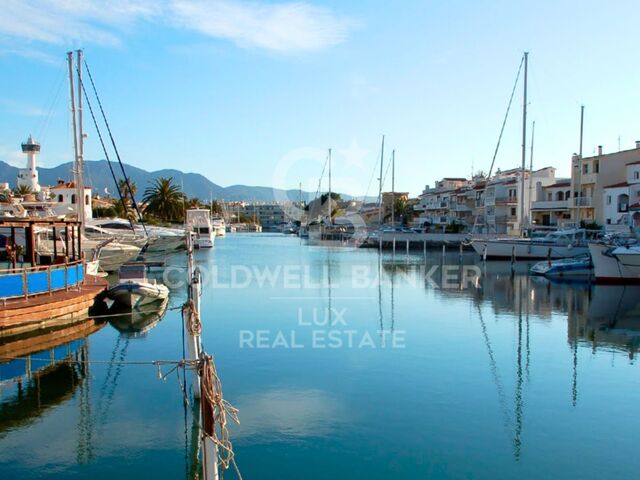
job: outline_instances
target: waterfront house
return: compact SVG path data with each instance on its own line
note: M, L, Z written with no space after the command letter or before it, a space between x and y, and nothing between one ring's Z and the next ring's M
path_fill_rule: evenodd
M600 225L607 225L607 218L614 223L618 220L612 217L610 209L606 209L610 217L605 216L604 189L627 181L627 166L635 162L640 162L640 141L636 141L635 148L606 154L603 151L602 146L598 146L596 155L582 158L575 153L572 158L571 178L573 197L570 202L571 218L576 225L582 222L589 223L594 222ZM609 192L613 195L618 192Z
M571 179L560 179L552 184L544 186L540 183L536 185L535 199L531 205L531 217L533 222L536 226L567 227L571 225L570 199L571 199Z

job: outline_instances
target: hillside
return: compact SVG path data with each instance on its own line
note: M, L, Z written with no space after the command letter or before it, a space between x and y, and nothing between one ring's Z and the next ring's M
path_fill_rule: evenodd
M145 188L155 179L161 177L173 177L177 184L182 185L187 196L205 199L211 198L228 201L244 200L249 201L268 201L285 198L297 200L299 196L298 190L282 190L259 186L234 185L229 187L222 187L212 182L201 174L193 173L186 173L173 169L166 169L150 172L134 166L125 164L124 168L128 176L138 186L138 196L141 196ZM113 180L106 160L85 162L85 178L86 184L91 186L96 194L104 195L106 190L112 195L117 195ZM72 165L70 162L51 168L38 167L41 185L53 185L60 179L68 180L72 178ZM0 181L7 181L14 188L18 169L0 160ZM123 178L122 174L117 163L112 162L117 178ZM308 200L313 199L315 192L302 192L302 198ZM347 194L343 198L350 198Z

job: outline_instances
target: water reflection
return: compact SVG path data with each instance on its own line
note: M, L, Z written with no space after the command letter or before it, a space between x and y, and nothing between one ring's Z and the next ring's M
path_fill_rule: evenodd
M240 425L233 427L232 436L240 441L249 439L252 443L269 442L328 436L340 425L349 420L346 410L339 400L326 391L315 389L282 388L249 394L241 396L236 402L236 406L240 411L242 416Z
M640 344L640 288L632 286L597 285L586 282L571 282L553 281L528 275L529 263L513 264L509 262L480 262L467 256L448 255L438 258L433 255L424 263L408 256L400 263L396 257L380 257L379 261L387 278L391 297L391 318L394 318L394 287L398 277L401 283L414 281L414 277L424 278L423 284L425 289L444 299L468 300L472 306L471 317L477 319L487 356L488 366L496 391L503 424L512 443L514 460L518 461L522 455L525 418L525 387L531 376L531 317L538 322L550 322L556 315L567 318L567 341L571 348L570 404L576 408L579 398L579 346L589 346L594 354L598 348L626 352L633 361ZM492 320L510 318L514 325L515 352L512 361L514 380L506 382L513 385L512 394L508 392L487 324L487 316ZM472 281L465 281L464 268L476 266L480 274ZM382 319L382 293L379 289L378 308ZM440 267L429 277L430 267Z
M41 332L39 335L18 336L3 340L0 344L0 388L2 394L0 401L0 436L7 432L30 424L50 410L71 399L75 391L80 388L83 395L88 388L86 380L89 374L87 337L102 328L103 324L91 319Z
M140 310L124 310L119 314L109 315L109 323L125 337L132 338L143 337L161 321L167 310L169 299L167 298L158 304L152 304Z

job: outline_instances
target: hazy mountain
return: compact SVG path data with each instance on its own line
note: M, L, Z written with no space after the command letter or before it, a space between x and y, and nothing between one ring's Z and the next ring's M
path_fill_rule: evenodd
M167 169L150 172L125 163L124 168L131 181L135 182L138 188L138 197L142 196L145 188L155 179L161 177L172 177L178 185L182 185L187 196L199 198L205 200L211 198L228 201L244 200L249 201L270 201L275 199L280 200L287 198L294 201L299 199L299 191L294 189L290 190L282 190L259 186L234 185L227 187L222 187L212 182L201 174L193 173L184 173L178 170ZM105 188L113 196L118 196L108 164L105 160L85 162L85 183L93 188L94 194L105 195ZM41 185L55 185L59 179L67 181L73 178L71 162L50 168L38 167L39 176ZM18 169L0 160L0 182L9 182L11 186L15 186ZM316 192L306 192L302 191L302 199L308 201L314 198ZM117 178L123 178L119 164L111 162ZM345 200L353 197L343 194Z

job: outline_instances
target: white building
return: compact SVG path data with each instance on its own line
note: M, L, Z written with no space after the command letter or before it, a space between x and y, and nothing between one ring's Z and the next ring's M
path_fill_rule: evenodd
M77 189L74 182L66 182L59 180L57 185L49 188L51 199L53 203L54 209L57 214L74 215L77 213L76 206L78 200L77 197ZM84 198L83 200L85 212L85 219L92 219L92 206L91 187L84 187Z
M558 179L558 181L552 184L544 186L541 184L536 185L536 200L532 202L531 210L531 214L533 222L536 226L565 227L570 227L573 223L571 216L571 206L570 201L572 197L571 192L571 179Z
M18 174L17 181L17 186L27 186L32 192L36 193L42 191L39 183L36 160L36 156L40 153L40 144L34 140L30 134L26 143L22 143L22 150L27 156L27 164L25 169L20 169Z
M604 186L603 191L602 208L605 230L609 232L623 232L632 229L638 229L640 226L640 160L627 164L625 169L626 179L625 181Z

